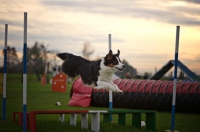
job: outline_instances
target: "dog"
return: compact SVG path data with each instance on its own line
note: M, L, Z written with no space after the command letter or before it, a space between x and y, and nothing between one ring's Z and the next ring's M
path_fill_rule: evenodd
M76 77L79 76L80 76L84 84L94 88L97 89L108 89L113 91L114 92L122 92L117 85L112 82L112 77L115 72L120 71L121 73L125 67L125 66L121 61L119 57L120 53L119 49L117 54L113 54L112 50L110 50L108 54L100 59L96 61L91 61L81 57L82 56L77 56L70 53L61 53L57 54L58 57L64 61L62 65L62 71L66 74L68 75L70 83L71 82L73 82Z

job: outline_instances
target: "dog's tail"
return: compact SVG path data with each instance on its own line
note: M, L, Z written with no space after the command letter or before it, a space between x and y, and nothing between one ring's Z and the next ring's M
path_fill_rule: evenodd
M74 56L75 58L75 55L68 53L61 53L57 54L58 57L63 60L69 60L73 58Z

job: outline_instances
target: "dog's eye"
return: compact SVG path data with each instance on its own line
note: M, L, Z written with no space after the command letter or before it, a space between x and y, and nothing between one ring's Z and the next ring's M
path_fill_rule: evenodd
M118 64L117 60L116 62L115 60L113 64Z

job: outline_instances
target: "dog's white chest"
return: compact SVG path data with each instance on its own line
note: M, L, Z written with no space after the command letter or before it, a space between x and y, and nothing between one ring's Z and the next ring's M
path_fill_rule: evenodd
M100 77L99 75L98 80L105 81L106 82L110 82L112 78L113 73L111 73L100 71L99 74L100 72Z

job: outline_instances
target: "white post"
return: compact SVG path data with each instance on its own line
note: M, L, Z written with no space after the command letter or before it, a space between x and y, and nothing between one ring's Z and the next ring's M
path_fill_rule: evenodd
M87 127L88 129L88 114L81 114L81 127L86 129Z
M77 114L70 114L70 125L75 126L76 126L76 124Z
M98 132L100 131L100 112L93 112L95 113L91 113L91 131Z
M63 123L65 118L65 115L64 114L60 114L59 116L59 120Z

